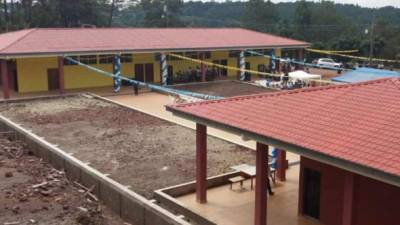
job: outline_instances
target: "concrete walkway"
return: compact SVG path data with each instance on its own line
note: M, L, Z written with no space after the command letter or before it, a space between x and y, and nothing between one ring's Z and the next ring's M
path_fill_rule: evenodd
M170 112L166 111L165 106L169 104L174 104L175 99L173 96L169 96L154 92L149 92L147 93L142 93L137 96L131 95L133 94L127 95L103 96L106 98L117 103L130 107L134 109L151 115L192 129L195 129L195 123L191 121L175 116ZM208 134L233 143L255 150L256 142L251 140L247 141L243 140L241 136L230 133L214 128L208 127L207 132ZM299 156L288 152L287 157L290 163L299 162Z

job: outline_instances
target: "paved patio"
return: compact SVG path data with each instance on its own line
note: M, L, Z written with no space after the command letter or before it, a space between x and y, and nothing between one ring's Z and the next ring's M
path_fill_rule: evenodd
M250 181L246 181L244 185L245 191L239 191L239 184L235 184L234 187L237 191L231 191L229 185L213 188L208 190L208 204L200 204L196 202L195 194L190 194L176 199L190 209L204 217L220 225L254 225L255 191L250 189ZM278 182L272 187L275 195L268 198L268 204L267 215L268 225L321 225L317 221L297 215L298 203L298 192L299 170L299 165L290 167L287 173L287 182Z

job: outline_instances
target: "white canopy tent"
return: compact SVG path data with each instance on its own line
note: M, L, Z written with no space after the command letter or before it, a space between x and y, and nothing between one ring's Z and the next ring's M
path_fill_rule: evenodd
M298 71L290 72L288 77L294 80L307 80L311 79L315 80L316 79L320 79L322 78L321 75L315 74L310 74L306 72L301 70L296 70Z

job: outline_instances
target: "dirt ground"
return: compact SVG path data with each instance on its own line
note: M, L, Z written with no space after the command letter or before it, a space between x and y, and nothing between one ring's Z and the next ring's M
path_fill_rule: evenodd
M225 97L230 97L242 95L256 94L260 93L277 91L277 90L269 88L262 87L250 84L234 81L216 81L218 82L196 83L194 84L178 85L172 87L179 90L183 90L210 95Z
M0 225L26 225L30 224L51 225L121 225L125 223L122 220L87 194L88 190L67 180L64 173L53 168L46 163L31 155L29 151L23 143L12 141L4 136L0 136Z
M0 112L15 121L54 144L58 144L60 148L68 152L72 152L80 160L90 162L93 167L104 173L110 174L112 178L124 185L130 185L134 191L148 198L152 198L154 190L169 186L191 181L195 179L195 131L139 112L95 99L79 96L80 97L61 98L49 100L38 100L20 103L14 103L0 106ZM208 136L208 176L216 175L230 171L229 167L237 164L246 163L254 164L255 160L254 151Z

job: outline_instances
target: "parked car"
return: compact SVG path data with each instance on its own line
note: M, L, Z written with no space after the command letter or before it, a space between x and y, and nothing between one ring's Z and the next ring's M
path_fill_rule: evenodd
M333 59L327 58L321 58L316 61L316 63L317 65L323 67L332 67L341 68L343 66L342 63L335 62Z

